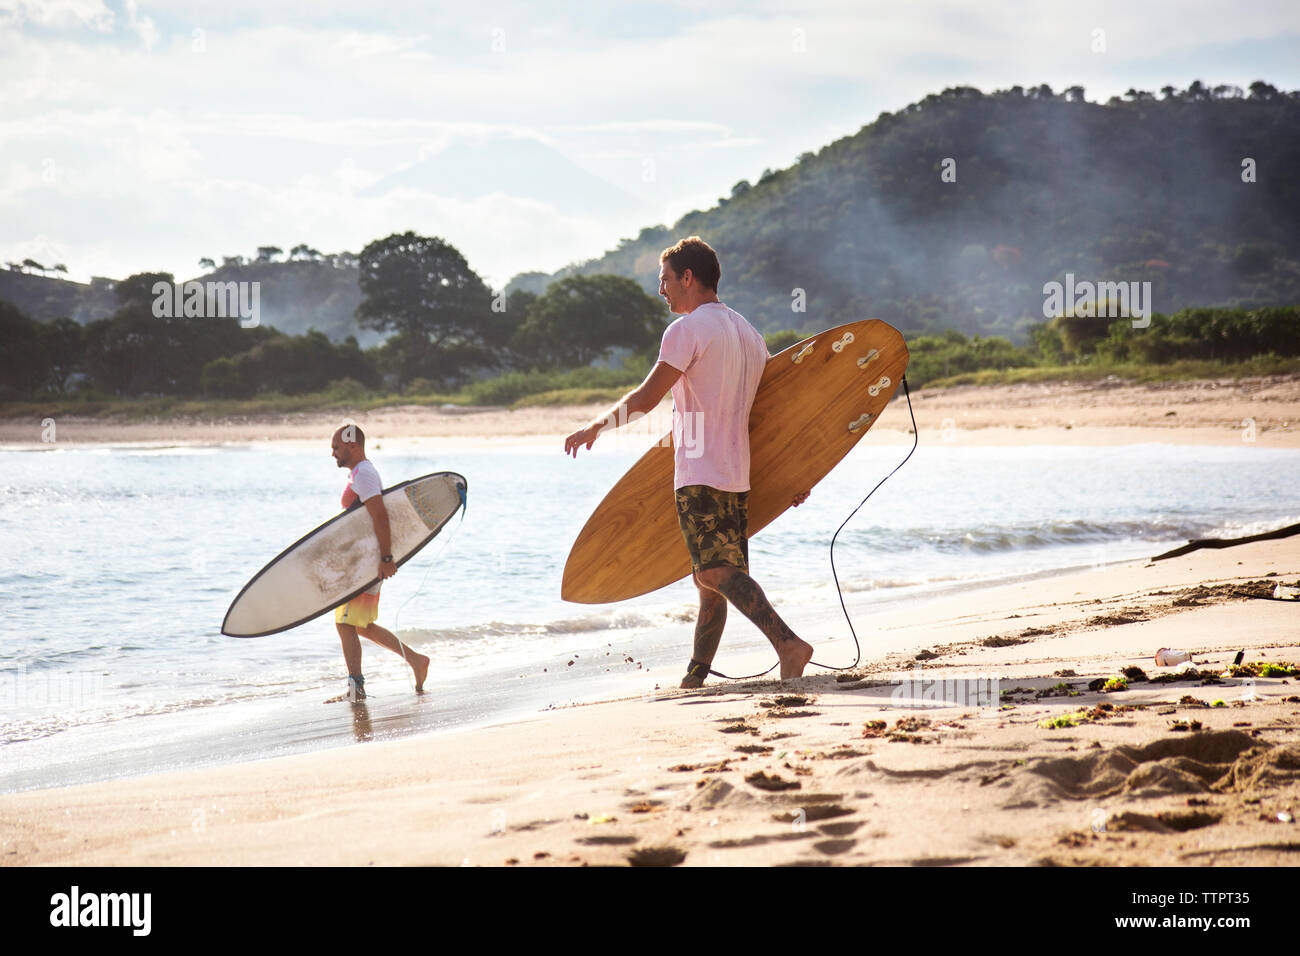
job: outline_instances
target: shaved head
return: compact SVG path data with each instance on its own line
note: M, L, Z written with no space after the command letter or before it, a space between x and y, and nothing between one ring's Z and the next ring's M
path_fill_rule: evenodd
M348 423L338 428L332 437L340 440L345 443L354 443L359 445L364 448L365 441L365 437L364 433L360 427L352 423Z
M349 423L340 427L333 433L331 441L331 452L339 467L351 468L365 458L364 444L365 436L361 428L353 423Z

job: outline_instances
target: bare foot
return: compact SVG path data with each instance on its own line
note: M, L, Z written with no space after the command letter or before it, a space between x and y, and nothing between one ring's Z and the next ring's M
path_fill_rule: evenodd
M417 693L422 692L424 683L430 664L430 659L426 656L416 654L411 662L416 684L415 689Z
M792 678L801 677L806 666L813 656L814 650L812 646L800 639L796 638L782 643L778 654L780 662L780 675L782 680Z

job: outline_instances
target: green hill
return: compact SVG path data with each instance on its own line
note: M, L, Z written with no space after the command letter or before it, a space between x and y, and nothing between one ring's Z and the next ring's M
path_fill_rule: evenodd
M1045 86L984 94L973 88L950 89L890 114L751 185L743 181L709 210L690 213L671 227L653 226L597 259L568 267L554 275L613 273L632 277L654 293L659 252L682 235L700 234L718 250L723 268L721 297L767 332L790 327L810 331L864 317L883 318L910 335L950 329L1025 342L1030 324L1044 322L1044 284L1073 273L1079 281L1150 281L1154 309L1169 314L1190 306L1256 307L1300 303L1300 98L1300 92L1281 93L1265 83L1209 89L1196 81L1185 91L1164 88L1161 97L1134 90L1105 104L1087 103L1079 87L1057 94ZM1253 160L1255 182L1242 181L1245 160ZM514 281L537 291L536 273ZM944 182L945 160L950 160L954 181ZM801 289L806 311L793 310Z
M82 283L10 269L0 270L0 300L14 304L24 313L40 321L47 322L60 317L70 318L82 324L110 315L116 307L113 280L97 276L89 283Z

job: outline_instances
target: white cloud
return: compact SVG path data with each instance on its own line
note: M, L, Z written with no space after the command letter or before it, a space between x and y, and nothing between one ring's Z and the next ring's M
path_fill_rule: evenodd
M768 2L673 10L550 8L503 2L461 12L403 0L362 12L346 0L315 0L286 7L250 0L224 0L195 22L194 6L177 0L126 1L119 19L99 0L0 0L0 33L1 250L24 248L38 232L64 242L69 266L119 274L165 265L183 275L196 257L306 241L320 249L352 248L406 227L439 233L464 250L475 267L504 279L515 269L548 268L602 251L648 223L559 216L534 203L497 195L461 203L413 192L358 199L359 189L466 136L532 135L665 211L665 221L726 194L737 179L756 176L945 86L1086 85L1090 98L1188 80L1182 63L1204 63L1204 81L1246 83L1258 77L1223 75L1215 50L1300 34L1300 4L1271 0L1243 10L1205 0L1171 6L1126 2L991 4L960 1L896 4ZM1300 85L1300 66L1264 78L1286 89ZM1108 52L1094 56L1088 42L1096 27L1106 29ZM505 52L491 52L492 26L504 28ZM204 53L191 42L196 25L204 31Z
M128 28L139 36L146 50L151 50L158 40L160 36L159 32L152 19L146 16L139 16L137 0L125 0L125 7L128 17Z
M333 48L349 59L411 52L420 53L414 49L425 41L424 36L408 37L398 37L381 34L367 34L351 31L338 38L335 42Z
M82 27L99 32L107 32L112 29L114 15L101 0L0 0L0 27L20 27L26 23L46 28L63 29Z

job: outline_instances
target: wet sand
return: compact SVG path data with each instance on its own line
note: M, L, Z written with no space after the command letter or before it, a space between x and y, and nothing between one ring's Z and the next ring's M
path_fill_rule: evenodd
M715 865L1285 865L1300 862L1300 678L1228 671L1239 648L1248 662L1300 663L1300 604L1270 598L1275 583L1300 580L1300 538L978 588L884 610L860 625L867 662L852 672L732 684L711 679L702 691L674 691L678 672L651 673L661 689L631 698L562 708L504 725L238 765L0 797L0 858L10 865L411 864L517 866L624 864ZM1151 656L1163 645L1192 650L1195 675L1155 665ZM816 641L820 660L852 660L850 643ZM1135 666L1154 682L1131 671L1126 689L1089 689ZM872 657L873 634L904 650ZM770 653L738 663L768 666Z

